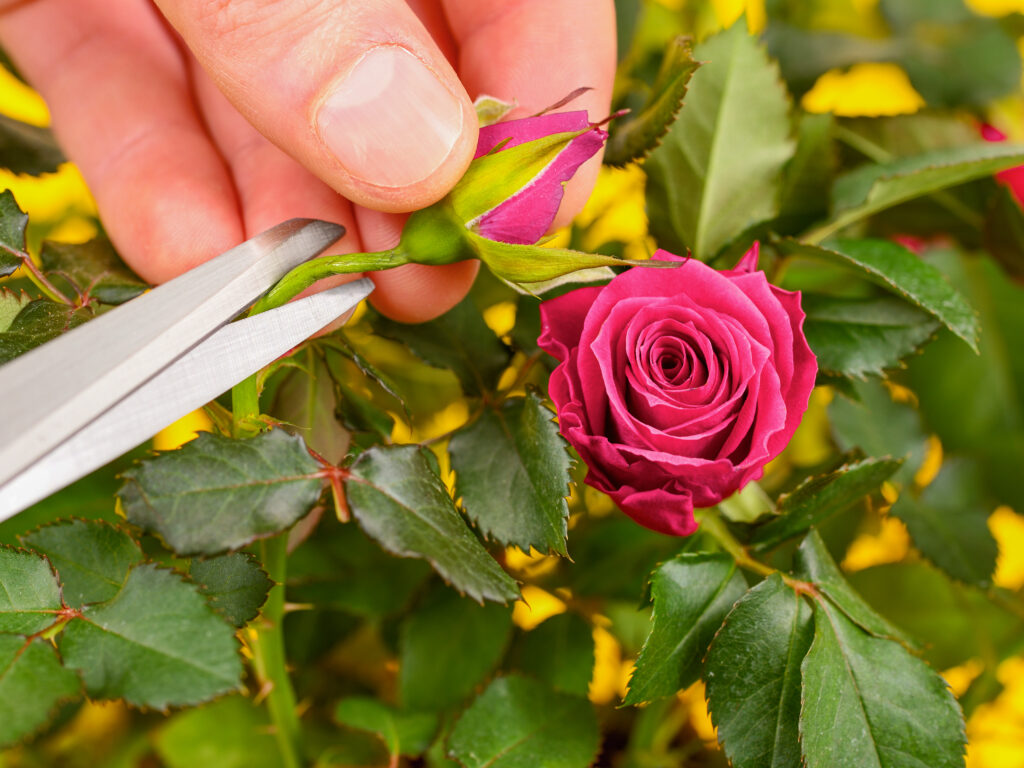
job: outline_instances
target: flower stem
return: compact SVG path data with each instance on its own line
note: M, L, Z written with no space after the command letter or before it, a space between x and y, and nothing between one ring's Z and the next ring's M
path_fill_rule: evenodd
M285 582L287 570L287 534L280 534L272 538L263 540L260 545L263 566L274 584L263 609L261 623L250 643L253 654L255 671L263 689L267 691L266 699L282 759L286 768L300 768L303 764L300 748L301 732L294 691L287 670L283 633L283 624L285 601Z
M732 556L739 567L767 576L774 574L778 570L753 558L742 544L738 541L715 511L708 510L700 521L702 530L712 536L728 554Z
M26 273L33 284L50 300L71 306L75 304L52 284L35 263L29 253L1 244L0 245L3 249L22 260Z

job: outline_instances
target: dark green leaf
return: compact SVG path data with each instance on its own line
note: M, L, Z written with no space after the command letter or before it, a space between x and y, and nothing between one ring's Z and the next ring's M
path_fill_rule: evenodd
M55 172L64 159L62 153L49 129L28 124L4 115L0 115L0 168L5 168L16 174L30 174L35 176Z
M652 86L646 102L637 115L613 124L610 137L606 147L605 162L614 165L621 165L647 157L651 150L659 146L681 106L691 77L701 64L692 59L692 43L686 38L676 38L670 44L662 60L661 71Z
M0 746L9 746L30 735L46 723L53 714L58 704L79 694L82 686L77 674L62 666L51 643L41 638L31 640L25 637L0 635Z
M696 258L708 260L731 240L755 224L776 216L783 168L796 149L790 138L789 99L776 67L744 25L738 24L696 46L695 58L706 63L692 76L684 108L659 147L653 151L645 167L648 177L648 207L652 232L661 245L682 254L688 247Z
M833 216L831 221L811 235L818 240L848 225L894 205L974 180L988 177L999 171L1024 163L1024 150L1021 146L1007 143L979 143L971 145L942 149L897 159L889 163L864 165L838 178L833 189Z
M123 698L133 705L161 709L171 706L193 705L239 688L242 666L232 628L214 612L195 586L187 583L178 575L149 563L132 569L120 592L109 602L84 607L82 618L71 621L59 638L59 646L66 665L80 671L89 697L103 699Z
M869 456L892 456L906 459L894 477L897 482L909 483L925 458L926 436L922 428L919 414L911 405L894 401L885 386L877 379L861 382L852 382L851 386L858 399L857 403L844 397L836 397L828 407L829 418L839 444L845 452L858 448ZM965 355L973 357L972 353L964 348Z
M833 138L834 118L829 114L814 114L806 113L799 117L796 152L785 168L780 196L780 220L785 231L799 231L826 216L829 209L830 192L837 161Z
M344 726L375 734L382 739L391 755L418 756L429 747L438 728L438 716L429 712L403 712L388 706L373 698L365 697L352 697L341 700L335 708L335 719Z
M518 587L483 547L458 512L435 468L428 459L424 449L414 446L379 446L362 453L352 467L346 490L350 509L365 531L389 551L400 556L424 558L454 587L478 600L487 599L502 602L518 597Z
M427 323L416 325L401 324L379 315L373 315L372 323L375 331L382 336L404 343L420 358L431 365L452 370L458 378L467 395L479 395L493 389L509 361L509 351L498 339L484 321L479 311L468 297L443 316Z
M916 547L930 560L953 577L965 582L983 587L990 584L999 549L987 523L990 506L986 501L978 471L964 459L945 460L939 474L917 499L906 489L892 507L892 513L906 524Z
M807 315L804 325L805 335L818 360L819 370L832 374L861 378L868 374L883 375L885 369L896 367L900 361L923 345L937 330L939 323L926 313L894 297L879 297L867 299L849 299L805 293L800 304Z
M900 468L903 460L883 459L868 459L846 464L827 474L808 478L793 491L779 498L777 507L780 517L758 528L752 540L757 548L767 549L820 523L832 515L848 508L869 494L877 492L883 482L888 479Z
M198 768L205 766L220 768L283 768L279 746L271 731L265 708L242 696L229 696L214 702L207 706L178 714L156 733L154 744L160 759L167 768Z
M1010 189L1000 185L992 199L984 224L984 244L986 249L1001 265L1007 273L1019 279L1024 277L1024 212Z
M325 518L318 525L314 534L289 557L288 578L288 596L293 602L312 603L321 608L330 608L368 617L392 615L403 609L431 572L429 565L421 560L395 557L386 553L355 524L340 524L335 517Z
M444 588L435 588L402 624L399 657L399 696L404 707L411 710L420 709L441 710L460 704L497 665L508 643L512 628L511 613L507 607L491 604L480 606Z
M571 461L552 414L535 392L529 392L525 397L507 400L499 409L485 409L479 419L460 430L452 437L449 447L453 469L456 473L456 495L461 497L467 514L485 534L507 545L514 544L527 553L533 547L540 551L567 555L566 546L568 508L565 498L569 491Z
M55 273L54 280L59 284L62 278L72 284L78 293L90 295L102 303L114 305L123 303L143 293L149 287L127 267L106 238L98 238L82 244L61 243L48 241L43 243L40 258L43 269L49 273Z
M0 334L0 364L5 363L79 325L92 317L92 313L85 309L77 309L45 299L38 299L25 305L15 317L8 328Z
M163 453L123 473L124 484L118 493L127 519L147 531L158 534L177 554L214 554L244 546L255 539L272 535L284 530L308 513L320 495L322 481L317 475L320 466L309 454L300 438L275 430L247 440L232 439L206 432L177 450Z
M835 240L826 247L818 247L787 240L780 244L786 254L804 257L848 267L930 314L977 351L979 328L977 317L962 295L949 283L938 269L897 243L887 240Z
M695 682L700 676L701 663L708 645L729 610L746 589L746 584L732 557L726 555L686 553L661 565L652 576L650 589L654 608L651 631L637 660L624 704L637 704L673 694Z
M925 664L896 642L871 636L860 629L825 599L814 603L815 638L803 662L803 698L799 725L802 749L808 768L958 768L964 765L964 725L958 706L943 680Z
M553 692L540 683L529 679L511 676L496 679L460 718L449 740L450 753L467 768L525 768L529 766L543 766L547 768L586 768L592 764L598 749L600 738L597 721L592 707L586 699Z
M896 639L909 644L909 640L898 629L876 613L873 609L848 583L829 553L817 531L812 529L798 549L795 563L798 576L813 583L819 591L831 600L853 621L867 631L879 637Z
M234 553L207 559L196 559L191 562L190 571L191 578L199 587L200 592L206 596L212 606L236 627L242 627L257 616L273 583L254 556L247 553Z
M517 644L513 655L516 668L546 683L554 689L582 696L587 694L594 666L594 645L591 626L576 613L567 612L549 618L525 634Z
M324 359L314 347L308 346L292 359L296 366L286 372L284 380L276 391L272 412L275 417L294 427L293 431L300 435L308 446L334 465L340 464L345 457L349 442L349 433L337 418L336 413L338 394Z
M23 292L14 292L10 291L5 288L0 288L0 333L7 331L14 319L20 312L31 300L29 296Z
M28 216L18 205L11 190L4 190L0 195L0 278L10 275L22 265L23 261L19 254L24 252L26 247L25 232L28 221Z
M801 663L813 639L812 609L806 601L786 585L778 574L774 574L744 595L728 615L709 648L705 668L709 709L725 751L733 768L788 768L800 765L798 725L801 697Z
M56 622L58 612L62 607L60 588L49 563L37 554L0 546L0 633L24 634L29 635L42 631Z
M100 521L64 520L40 528L19 537L24 545L46 556L58 573L64 600L70 607L79 608L85 604L110 600L120 591L131 568L143 560L143 554L135 540L122 530Z

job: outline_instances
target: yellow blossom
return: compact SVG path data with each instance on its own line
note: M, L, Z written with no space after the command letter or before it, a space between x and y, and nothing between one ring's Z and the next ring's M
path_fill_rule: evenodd
M166 451L176 449L195 438L202 431L211 432L214 426L204 409L198 409L186 415L157 433L153 439L153 448L158 451Z
M925 105L924 99L914 88L904 70L895 64L868 62L854 65L845 71L834 69L822 74L809 92L803 96L802 105L807 111L817 113L831 112L839 116L849 117L866 116L872 117L915 113Z
M908 554L910 543L909 535L903 523L895 517L886 516L882 520L878 532L874 534L862 534L852 542L842 563L843 569L849 572L861 570L877 565L901 561Z
M766 21L765 5L764 0L712 0L712 4L716 17L723 28L728 28L745 12L747 19L748 30L753 33L759 33L764 29Z
M1002 506L996 509L989 518L989 527L999 546L999 554L993 582L998 586L1012 590L1020 590L1024 585L1024 518L1008 507Z
M527 584L522 587L522 598L513 606L513 620L515 624L525 630L530 630L552 616L563 613L566 609L566 603L551 593L539 587Z

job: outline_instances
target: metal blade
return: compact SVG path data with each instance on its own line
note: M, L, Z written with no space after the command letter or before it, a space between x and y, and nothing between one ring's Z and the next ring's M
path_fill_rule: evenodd
M265 366L355 306L372 291L373 283L364 278L223 327L20 474L0 487L0 520L6 519L132 449L175 420L209 402L232 386Z
M169 282L0 367L0 486L37 460L222 325L233 318L294 267L322 251L345 232L341 226L312 219L293 219L269 230Z

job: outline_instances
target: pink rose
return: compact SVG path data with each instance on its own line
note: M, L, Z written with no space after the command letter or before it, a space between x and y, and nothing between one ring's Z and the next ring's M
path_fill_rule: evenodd
M611 496L638 523L660 532L687 536L697 528L692 509L716 504L762 474L764 465L784 450L805 412L818 367L804 336L800 294L775 288L757 268L758 248L756 243L734 271L719 272L704 264L658 251L654 258L683 262L676 269L630 269L603 287L582 288L542 304L540 346L560 361L550 380L550 394L557 408L562 433L588 465L587 483Z

